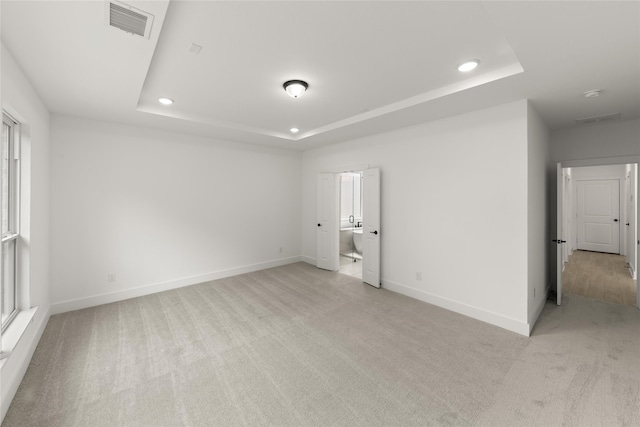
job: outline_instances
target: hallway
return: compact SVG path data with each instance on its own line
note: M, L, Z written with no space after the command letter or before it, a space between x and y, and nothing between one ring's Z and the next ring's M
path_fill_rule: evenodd
M563 292L630 306L636 306L636 285L629 272L625 258L621 255L577 250L570 256L563 273Z

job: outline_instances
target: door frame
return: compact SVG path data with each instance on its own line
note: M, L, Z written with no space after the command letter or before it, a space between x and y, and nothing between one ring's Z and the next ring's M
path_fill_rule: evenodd
M318 176L324 174L332 174L334 178L334 190L333 199L336 204L334 211L335 216L334 220L331 224L331 228L329 232L332 236L332 241L335 242L335 246L339 245L340 223L340 195L341 191L340 178L341 174L346 173L362 173L367 170L376 168L368 164L363 164L361 165L349 166L330 169L324 172L318 172ZM339 248L336 247L336 249L331 255L333 259L331 263L334 267L331 271L338 271L340 266L340 257ZM371 285L379 288L382 284L378 283L377 285ZM364 253L363 255L363 269L364 267ZM363 283L366 283L363 276ZM382 261L379 259L378 264Z
M640 246L637 242L640 237L640 233L638 230L638 219L639 215L638 208L640 204L638 201L638 195L640 191L637 184L640 183L640 155L633 155L633 156L598 158L578 160L573 160L557 161L557 167L558 169L592 166L598 166L635 164L637 169L635 188L636 192L635 196L636 210L636 216L633 220L635 221L635 238L637 247L635 257L635 262L636 270L638 270L640 257ZM636 307L640 309L640 275L636 274ZM564 220L561 203L556 205L556 219L559 215ZM557 276L562 274L562 261L556 264ZM561 221L557 221L556 228L557 229L556 236L560 234ZM558 295L558 302L561 302L561 295ZM556 177L559 175L556 172ZM559 257L560 261L563 258Z

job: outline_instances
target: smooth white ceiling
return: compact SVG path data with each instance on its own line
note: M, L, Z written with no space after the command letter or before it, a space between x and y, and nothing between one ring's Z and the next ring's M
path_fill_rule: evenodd
M638 2L551 2L321 1L254 2L234 1L128 1L132 6L156 15L149 40L107 27L105 2L2 1L2 39L52 112L155 127L231 140L303 150L528 97L552 130L576 125L574 119L621 112L623 120L640 116L640 8ZM281 85L288 79L305 79L310 85L308 92L299 99L288 98ZM480 67L468 74L457 72L456 65L470 58L481 59ZM592 88L605 90L600 98L585 99L581 93ZM175 99L175 104L165 108L156 101L161 95ZM192 42L203 47L198 55L189 51ZM302 129L296 136L287 131L293 126Z

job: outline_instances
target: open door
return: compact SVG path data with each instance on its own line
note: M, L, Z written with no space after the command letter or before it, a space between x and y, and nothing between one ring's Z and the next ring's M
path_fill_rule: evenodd
M557 183L557 225L556 238L552 241L556 243L557 274L556 281L557 305L561 305L562 297L562 284L563 262L563 255L562 244L566 242L563 238L564 231L563 226L564 182L564 178L562 164L558 162L557 167L557 175L556 179Z
M334 173L318 174L317 189L317 235L316 239L317 245L316 251L317 267L323 269L334 271L338 269L338 252L337 207L335 179Z
M376 168L363 171L363 268L363 281L377 288L380 287L380 184L380 170Z

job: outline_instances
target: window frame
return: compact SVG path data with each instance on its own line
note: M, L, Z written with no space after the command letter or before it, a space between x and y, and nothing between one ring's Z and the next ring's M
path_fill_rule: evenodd
M19 273L20 217L20 164L19 160L20 146L20 126L18 121L4 111L3 112L3 128L5 124L9 127L9 168L8 175L9 179L8 188L8 201L9 207L7 211L8 219L7 228L7 232L2 231L2 245L0 248L0 262L4 263L5 258L4 249L9 242L14 242L12 250L13 254L12 276L13 286L13 310L4 321L1 320L0 332L4 332L15 318L20 310L19 304L20 298ZM0 273L4 279L5 267L3 263ZM4 301L0 301L0 304L4 304ZM0 180L0 184L5 185Z

